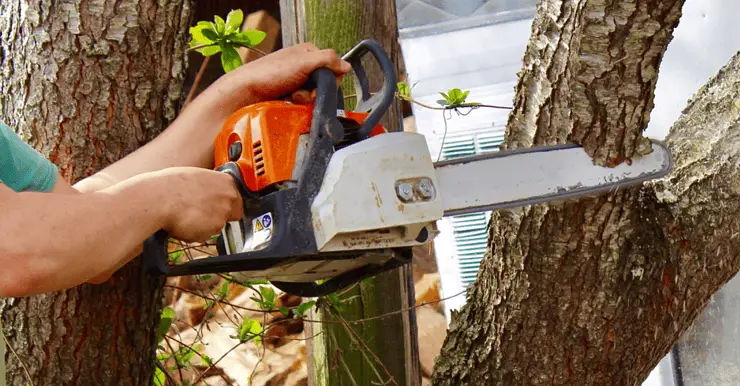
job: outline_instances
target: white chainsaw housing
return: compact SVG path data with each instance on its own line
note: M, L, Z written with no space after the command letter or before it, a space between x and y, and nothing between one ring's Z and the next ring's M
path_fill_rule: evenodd
M329 163L319 192L313 202L311 209L317 248L322 252L390 248L419 245L431 241L437 234L436 221L443 217L444 211L442 195L437 188L438 184L435 170L425 138L421 134L405 132L395 132L375 136L341 149L334 153ZM416 189L412 190L413 197L405 201L397 191L399 183L407 183L406 187L413 186L423 179L430 181L434 191L431 197L425 197Z

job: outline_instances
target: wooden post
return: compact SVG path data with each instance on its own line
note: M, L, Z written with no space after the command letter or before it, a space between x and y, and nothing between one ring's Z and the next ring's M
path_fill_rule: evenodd
M374 383L404 386L415 386L421 383L415 315L413 311L398 312L414 304L414 292L411 266L405 266L364 281L340 297L349 300L342 302L341 320L322 312L313 313L310 319L317 319L326 323L307 322L306 331L309 353L309 377L311 385L367 385ZM333 48L341 55L364 38L371 38L381 43L395 64L397 77L401 79L402 59L399 44L394 0L280 0L283 38L283 45L288 46L308 41L322 48ZM403 131L401 105L396 102L384 116L382 123L389 131ZM370 85L373 90L379 89L382 76L376 63L368 58L364 63L368 71ZM354 95L352 80L347 76L342 84L344 95ZM393 315L349 324L356 336L350 333L342 319L350 321L375 317L389 313ZM354 106L354 100L348 99L344 102L349 110Z
M276 20L265 10L260 10L246 15L242 27L242 31L255 30L259 30L266 33L265 39L258 45L255 48L265 53L271 53L275 48L280 32L280 23ZM237 51L241 57L243 64L257 59L261 56L256 52L241 46Z

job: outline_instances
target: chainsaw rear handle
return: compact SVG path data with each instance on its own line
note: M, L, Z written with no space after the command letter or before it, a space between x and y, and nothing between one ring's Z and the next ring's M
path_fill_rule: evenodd
M314 250L316 245L304 245L313 241L311 230L310 211L302 214L301 210L309 210L311 202L320 188L333 145L341 142L344 137L344 129L336 116L338 100L336 77L332 71L327 68L319 68L310 75L310 83L316 87L317 93L313 114L307 160L304 164L296 194L290 199L296 201L295 205L301 209L285 212L286 218L280 218L283 225L265 250L246 253L257 257L261 255L282 254L288 256L302 249ZM219 258L229 259L228 255L187 262L174 269L168 265L168 232L162 229L144 241L142 261L144 272L155 275L184 275L222 272L219 268ZM259 203L260 197L247 189L237 163L228 162L215 169L232 176L243 199L245 208L250 207L250 200ZM203 267L204 261L209 270Z
M145 272L155 275L165 275L169 274L170 270L168 263L168 241L170 237L169 233L163 229L159 229L156 233L145 240L143 246L142 264ZM233 162L229 162L220 166L216 170L230 175L233 179L243 201L250 199L258 199L255 194L247 189L237 164Z
M368 138L374 128L391 105L395 97L396 85L395 68L392 61L383 48L376 40L368 39L360 42L346 53L342 58L351 64L354 74L354 81L357 98L357 104L354 110L360 112L371 112L362 124L359 130L359 134L362 139ZM371 53L379 65L383 75L383 84L377 94L372 95L366 71L362 64L362 59L367 53Z

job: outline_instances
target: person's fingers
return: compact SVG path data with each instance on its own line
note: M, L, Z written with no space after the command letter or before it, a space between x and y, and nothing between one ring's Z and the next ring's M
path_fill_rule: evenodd
M312 101L310 92L306 90L299 90L294 92L293 92L291 97L291 101L296 104L310 104Z
M299 51L308 52L317 51L319 50L317 46L311 43L307 42L306 43L302 43L284 48L284 50L289 51Z
M333 71L336 74L341 75L345 74L351 70L351 65L339 57L333 49L324 49L326 50L321 50L309 52L306 56L305 65L310 72L318 68L326 67Z

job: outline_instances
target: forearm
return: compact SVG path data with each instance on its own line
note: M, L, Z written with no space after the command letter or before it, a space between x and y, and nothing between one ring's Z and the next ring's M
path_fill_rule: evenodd
M81 284L102 273L110 271L135 255L136 246L144 239L166 224L168 212L162 205L161 190L146 182L127 181L95 193L79 194L29 193L16 194L13 199L0 200L0 210L3 214L4 221L0 222L0 234L4 235L0 246L0 262L5 268L0 271L0 284L1 296L24 296L68 288Z
M77 183L74 188L87 192L96 191L139 174L174 167L186 166L213 169L213 141L231 112L243 106L230 105L222 95L221 86L218 82L212 85L188 105L168 128L150 142L118 161L108 166L99 172ZM247 104L254 103L256 99L247 97Z

